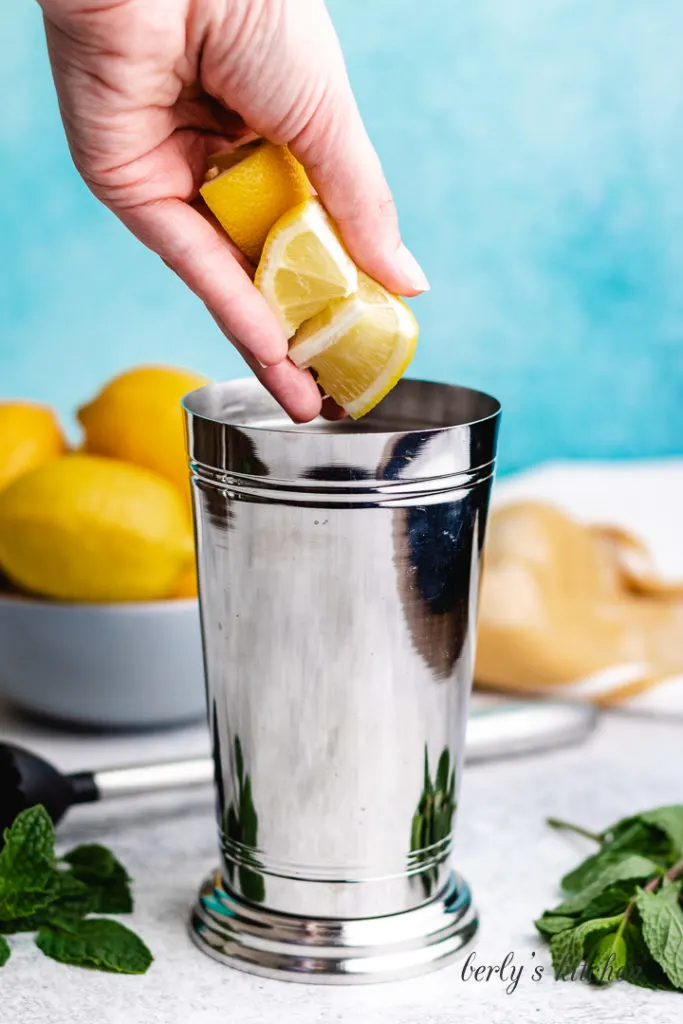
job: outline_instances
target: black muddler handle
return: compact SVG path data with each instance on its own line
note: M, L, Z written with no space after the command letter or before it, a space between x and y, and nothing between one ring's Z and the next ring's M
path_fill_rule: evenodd
M207 757L170 762L64 774L46 760L23 748L9 743L0 743L0 838L21 811L36 804L43 804L55 825L72 806L114 798L209 784L213 781L213 761Z

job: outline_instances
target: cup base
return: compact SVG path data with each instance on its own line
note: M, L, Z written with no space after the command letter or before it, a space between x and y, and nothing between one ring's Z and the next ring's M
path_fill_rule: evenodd
M220 871L209 876L202 887L190 920L190 935L197 946L216 960L246 972L275 979L316 984L353 984L395 980L420 975L447 965L470 944L477 930L478 922L468 885L454 872L440 892L416 909L381 917L348 920L300 917L271 911L245 901L223 888Z

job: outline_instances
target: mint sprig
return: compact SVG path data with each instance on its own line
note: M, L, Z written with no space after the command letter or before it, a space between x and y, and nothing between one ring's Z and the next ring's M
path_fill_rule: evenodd
M561 883L566 896L556 907L545 911L535 923L537 930L548 939L555 975L559 978L575 977L579 968L581 978L602 984L621 979L646 987L683 990L683 805L668 805L622 819L598 834L557 819L548 819L551 827L571 830L599 844L599 849L565 876Z
M0 968L9 960L11 949L4 935L22 932L38 932L36 944L45 954L60 962L123 973L144 973L152 961L152 955L140 938L120 923L104 918L90 918L91 914L130 913L133 908L130 880L124 868L109 850L99 845L80 846L59 858L55 855L53 825L43 806L37 805L21 813L4 835L4 845L0 854Z

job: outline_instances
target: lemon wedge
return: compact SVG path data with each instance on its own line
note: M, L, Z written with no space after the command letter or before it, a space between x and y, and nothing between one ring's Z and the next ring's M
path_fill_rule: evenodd
M285 147L259 141L255 141L229 151L217 154L210 158L205 182L200 189L201 196L219 222L234 242L254 264L258 262L267 234L276 221L288 210L311 196L311 187L302 166Z
M355 419L362 417L382 400L403 375L414 354L418 336L418 324L408 306L366 275L359 273L359 286L356 293L329 303L327 307L302 325L290 346L289 357L298 367L315 369L320 387Z
M315 316L334 300L351 295L358 287L358 271L343 246L329 217L318 200L311 198L288 211L273 226L267 236L255 278L255 283L278 318L288 338L292 337L303 322Z

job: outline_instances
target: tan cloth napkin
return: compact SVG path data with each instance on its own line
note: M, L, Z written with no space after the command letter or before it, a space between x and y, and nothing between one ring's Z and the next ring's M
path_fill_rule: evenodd
M477 681L500 689L542 693L619 705L635 710L683 714L683 459L618 463L553 463L498 482L490 521L480 608Z

